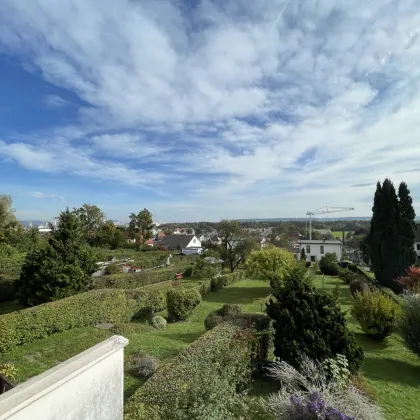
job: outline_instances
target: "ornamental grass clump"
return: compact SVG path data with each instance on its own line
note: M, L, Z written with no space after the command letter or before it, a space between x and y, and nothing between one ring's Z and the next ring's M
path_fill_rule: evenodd
M282 420L313 420L317 419L330 420L348 420L352 419L363 420L381 420L382 416L377 406L362 393L348 382L342 387L342 382L331 379L321 363L314 361L305 355L301 354L297 363L300 367L299 370L284 361L274 361L269 370L270 375L281 383L281 390L268 397L268 406L275 419Z

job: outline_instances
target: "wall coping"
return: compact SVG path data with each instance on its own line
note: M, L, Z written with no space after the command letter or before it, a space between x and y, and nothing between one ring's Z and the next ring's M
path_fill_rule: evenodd
M0 396L0 420L4 420L17 413L26 407L79 375L96 364L122 349L128 344L128 340L121 336L115 335L65 361L41 374L36 376L6 392Z

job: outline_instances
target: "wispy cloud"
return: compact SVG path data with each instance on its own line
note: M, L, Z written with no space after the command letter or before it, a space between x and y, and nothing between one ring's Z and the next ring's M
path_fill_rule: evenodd
M51 127L51 133L28 140L5 138L0 144L0 153L27 169L51 173L67 173L86 178L170 192L176 187L182 189L186 207L205 215L214 216L213 200L223 205L228 213L253 215L304 214L308 209L327 205L359 205L359 214L370 214L370 205L366 200L366 188L388 175L398 182L404 178L415 190L420 188L420 179L415 169L419 154L420 69L417 64L420 53L420 27L417 1L325 2L284 1L250 2L204 0L192 10L168 0L139 2L98 0L34 0L30 2L5 0L0 19L0 50L22 57L38 70L47 81L77 94L84 103L71 127ZM49 99L51 107L60 105L60 96Z
M56 194L48 194L36 191L30 194L33 198L44 199L57 199L61 201L63 203L67 202L66 201L64 196Z
M64 107L68 105L68 102L64 100L64 99L57 95L48 95L44 98L44 102L46 106L53 108L59 108Z

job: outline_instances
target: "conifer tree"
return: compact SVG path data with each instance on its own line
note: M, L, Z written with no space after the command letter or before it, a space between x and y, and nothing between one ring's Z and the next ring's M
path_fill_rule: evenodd
M299 362L299 355L303 352L311 358L320 361L340 354L345 355L349 363L349 368L355 374L363 361L363 349L356 343L354 335L348 330L345 317L335 299L331 295L317 293L307 277L305 268L300 263L296 268L288 273L279 288L275 289L273 293L275 300L271 300L267 306L267 313L274 321L273 325L275 330L274 355L296 367Z
M381 285L392 288L396 293L401 290L398 284L394 282L394 279L404 274L406 269L415 261L414 245L415 231L414 219L415 215L409 190L406 184L402 183L399 188L398 198L392 182L386 178L382 185L378 182L372 210L373 212L370 231L367 239L367 243L370 254L371 264L377 280Z
M84 243L80 222L76 215L67 210L61 213L59 220L59 227L54 230L46 248L36 249L28 253L17 285L18 296L21 302L26 305L32 306L66 297L89 289L91 285L91 275L95 268L95 261L92 254Z

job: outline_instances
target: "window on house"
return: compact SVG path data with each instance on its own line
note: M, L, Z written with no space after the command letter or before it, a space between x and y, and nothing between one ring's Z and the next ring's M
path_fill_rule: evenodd
M311 262L316 262L316 256L311 256Z
M320 254L323 255L324 253L324 247L322 244L320 247Z
M193 243L196 243L196 239L194 237L193 239Z
M420 251L420 244L416 244L418 245L416 246L418 251Z
M306 254L310 254L310 245L306 245Z

